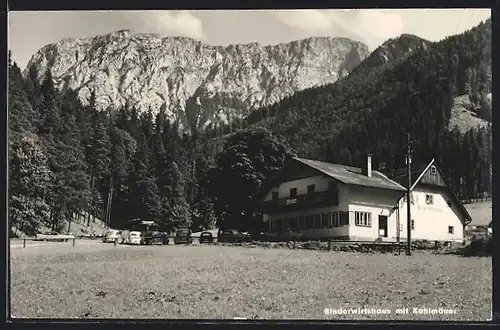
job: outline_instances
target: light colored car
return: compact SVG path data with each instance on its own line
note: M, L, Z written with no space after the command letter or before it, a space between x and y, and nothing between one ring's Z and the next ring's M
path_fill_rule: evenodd
M111 243L116 241L119 242L121 241L121 233L119 230L111 229L104 234L103 241L105 243Z
M130 231L128 237L127 243L130 244L136 245L140 245L142 242L141 232L137 231Z
M59 234L55 232L43 232L45 233L40 233L36 234L35 240L46 241L55 241L66 242L71 239L72 239L76 238L72 235L69 235Z

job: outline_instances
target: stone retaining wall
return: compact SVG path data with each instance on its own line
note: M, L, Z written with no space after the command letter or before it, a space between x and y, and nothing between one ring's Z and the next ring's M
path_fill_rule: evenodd
M235 246L252 247L298 249L332 251L356 252L367 253L405 253L406 246L406 242L398 243L353 242L339 241L303 241L276 242L262 241L255 241L248 243L214 243L223 246ZM441 253L448 253L450 247L443 243L426 241L414 241L412 244L412 249L418 251L426 250Z

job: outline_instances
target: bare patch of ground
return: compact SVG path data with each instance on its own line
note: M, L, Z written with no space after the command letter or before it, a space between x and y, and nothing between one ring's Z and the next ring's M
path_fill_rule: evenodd
M474 108L470 100L468 95L463 95L454 98L454 104L451 110L451 115L449 123L449 130L453 129L454 127L458 127L459 131L463 133L467 132L471 128L483 127L487 127L488 122L478 117L474 111L473 112Z

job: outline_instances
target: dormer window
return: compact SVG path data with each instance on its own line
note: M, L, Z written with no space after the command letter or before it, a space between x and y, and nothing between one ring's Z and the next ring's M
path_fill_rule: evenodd
M272 200L278 200L279 196L279 195L278 191L273 191L272 194Z
M297 188L291 188L290 191L290 199L294 199L297 198Z
M436 175L437 173L437 168L433 165L432 167L431 165L430 171L432 175Z

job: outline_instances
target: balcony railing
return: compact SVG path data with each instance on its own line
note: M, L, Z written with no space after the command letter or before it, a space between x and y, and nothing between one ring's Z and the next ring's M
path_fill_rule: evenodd
M270 213L291 212L311 208L325 207L330 206L334 206L338 205L338 194L334 191L325 191L311 194L303 195L296 196L295 198L284 198L266 201L261 204L261 211L264 213Z

